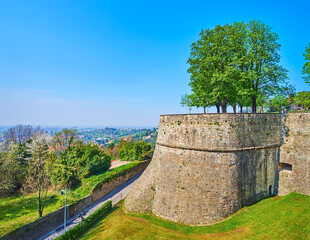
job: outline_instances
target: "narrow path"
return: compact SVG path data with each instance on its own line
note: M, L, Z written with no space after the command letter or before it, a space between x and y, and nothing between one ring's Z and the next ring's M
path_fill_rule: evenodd
M111 163L111 167L108 169L111 170L117 167L128 164L128 163L132 163L132 161L121 161L117 159L118 160L113 160Z
M109 200L112 200L112 205L116 204L117 203L121 200L125 198L129 191L132 186L132 183L138 179L142 173L140 173L134 177L127 182L122 185L105 196L89 207L85 210L85 215L83 215L83 219L87 217L102 206L103 204ZM64 225L62 224L56 228L38 239L39 240L51 240L56 238L64 234ZM82 218L77 215L67 220L67 226L66 230L70 229L81 222Z

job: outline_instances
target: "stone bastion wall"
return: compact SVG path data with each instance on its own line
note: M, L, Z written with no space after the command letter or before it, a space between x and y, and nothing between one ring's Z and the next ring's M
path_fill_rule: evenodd
M160 117L157 142L153 158L150 164L131 190L124 203L125 209L129 211L143 213L152 212L156 215L165 219L192 225L203 225L215 223L232 214L242 207L253 203L278 191L278 180L277 176L278 168L279 148L281 144L281 114L193 114L191 115L169 115Z
M305 194L310 195L310 113L299 113L297 112L284 115L282 120L283 124L283 130L282 139L283 143L281 147L280 155L279 168L279 195L285 195L292 191Z

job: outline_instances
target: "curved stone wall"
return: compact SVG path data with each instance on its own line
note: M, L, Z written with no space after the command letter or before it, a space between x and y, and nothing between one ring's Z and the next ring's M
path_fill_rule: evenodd
M131 190L125 201L125 209L134 212L152 212L156 215L165 219L192 225L203 225L215 223L230 215L242 207L253 203L275 192L276 183L277 161L280 143L280 126L281 119L279 114L194 114L190 115L175 115L161 116L156 147L152 161L148 167Z

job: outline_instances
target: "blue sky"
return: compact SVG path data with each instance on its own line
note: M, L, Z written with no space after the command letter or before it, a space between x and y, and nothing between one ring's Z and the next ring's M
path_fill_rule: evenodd
M302 79L301 70L304 63L303 53L310 40L310 2L306 0L302 1L144 1L99 1L58 0L34 1L0 0L0 125L12 125L20 123L37 125L96 126L157 126L160 114L187 113L186 109L180 107L180 95L191 92L188 86L189 78L186 62L190 51L190 44L198 39L198 35L201 29L212 28L217 24L221 24L258 19L273 27L273 31L279 34L281 46L282 65L289 70L290 81L296 85L298 91L310 90Z

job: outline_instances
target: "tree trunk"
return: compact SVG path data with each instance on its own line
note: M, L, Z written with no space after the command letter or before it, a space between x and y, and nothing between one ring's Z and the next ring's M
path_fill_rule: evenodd
M260 112L263 113L263 106L260 106Z
M240 113L243 113L243 106L242 105L238 105L240 106Z
M222 107L222 113L227 113L227 104L223 103L221 107Z
M257 96L252 96L252 113L257 113L257 104L256 99L257 101Z
M218 113L220 113L220 104L218 103L216 104L217 112Z
M38 206L39 218L42 217L41 206L41 194L40 196L41 193L40 188L39 186L38 197Z
M233 111L235 114L236 112L236 104L234 104L232 105Z
M245 108L246 113L248 113L248 106L246 106L246 110Z
M204 113L206 113L206 107L204 105L203 109L204 107Z
M223 98L225 99L221 102L222 112L223 113L227 113L227 104L226 97Z

